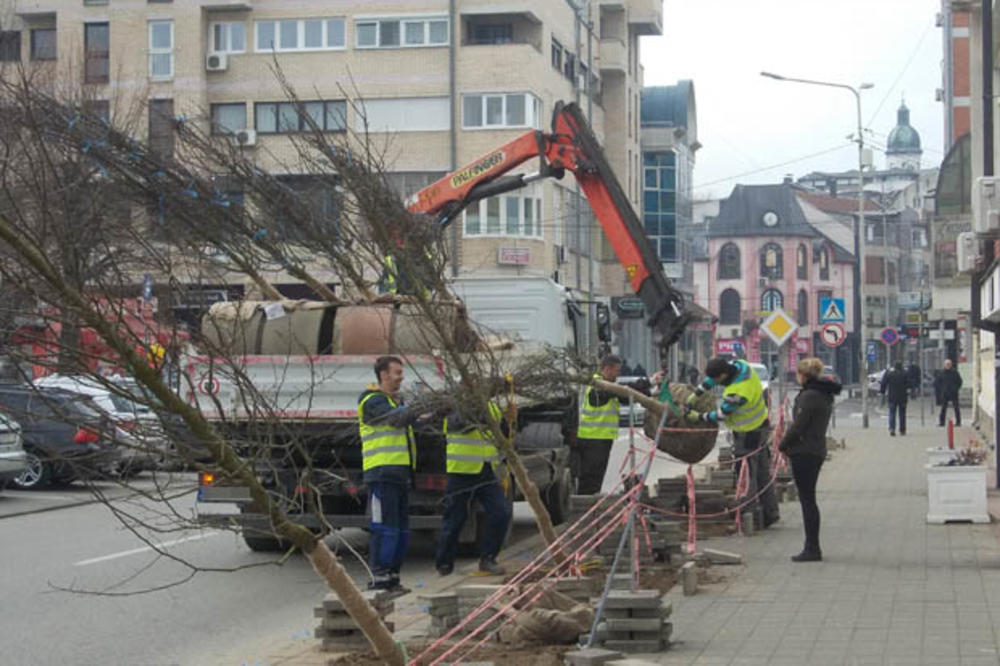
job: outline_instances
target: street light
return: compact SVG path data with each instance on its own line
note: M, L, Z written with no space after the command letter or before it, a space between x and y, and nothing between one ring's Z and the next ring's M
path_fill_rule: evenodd
M858 173L859 182L858 197L858 221L855 233L858 269L857 267L858 283L856 294L859 305L856 309L857 317L856 327L857 331L860 357L859 369L862 401L862 424L864 428L869 428L869 416L867 394L866 354L864 276L863 267L865 224L863 181L864 158L863 153L864 147L862 127L861 102L859 91L875 87L870 83L862 83L856 88L847 84L789 77L769 72L760 72L761 76L781 81L800 83L845 89L851 92L855 97L857 114Z

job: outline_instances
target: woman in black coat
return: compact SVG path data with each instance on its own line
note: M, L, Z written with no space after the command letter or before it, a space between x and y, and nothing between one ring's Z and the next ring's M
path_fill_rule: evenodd
M816 489L819 473L826 456L826 432L834 405L834 397L841 392L841 385L831 379L822 377L824 363L818 358L808 358L800 361L797 366L797 379L802 388L795 400L793 408L793 420L779 444L779 450L786 454L790 461L803 515L805 542L802 552L790 558L797 562L822 561L822 556L819 541L820 515L816 499Z

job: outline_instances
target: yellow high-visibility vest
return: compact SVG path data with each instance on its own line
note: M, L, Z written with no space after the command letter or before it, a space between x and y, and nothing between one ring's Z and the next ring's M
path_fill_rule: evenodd
M728 395L735 395L745 398L745 403L733 412L724 415L725 422L729 428L735 432L746 432L756 429L766 421L768 417L767 405L764 400L762 383L756 373L743 362L738 361L741 367L741 374L745 374L745 378L739 381L735 381L724 388L723 399Z
M600 407L594 407L590 405L589 398L594 387L588 386L580 406L579 423L577 434L578 439L614 440L618 435L619 413L619 399L613 395L606 404ZM595 374L594 379L603 379L600 374Z
M448 432L448 419L444 419L443 430L446 440L446 471L450 474L478 474L487 462L495 469L499 463L499 453L489 431L485 428L473 428L465 432ZM491 401L489 405L490 413L499 422L502 418L502 413L499 407Z
M375 391L363 397L358 406L358 419L363 458L362 465L363 471L382 466L407 466L416 469L416 461L415 438L411 427L400 428L392 425L372 425L365 423L363 413L364 404L373 396L379 394L385 396L393 408L399 406L390 396L380 391Z

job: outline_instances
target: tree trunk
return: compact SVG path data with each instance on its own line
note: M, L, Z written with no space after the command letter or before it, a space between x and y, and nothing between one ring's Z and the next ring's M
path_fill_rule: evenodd
M597 388L631 400L640 404L648 410L653 412L657 417L661 417L666 407L656 399L641 393L627 386L599 379L592 379L590 382Z
M361 592L339 562L334 554L323 541L318 540L306 554L315 571L325 580L330 589L334 591L343 604L344 608L364 633L380 658L391 666L405 666L405 658L402 650L386 627L375 608L365 599Z

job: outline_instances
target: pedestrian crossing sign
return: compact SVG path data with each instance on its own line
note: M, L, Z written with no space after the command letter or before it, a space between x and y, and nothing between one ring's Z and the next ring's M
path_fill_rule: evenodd
M835 322L845 322L845 302L843 298L822 298L820 301L820 323Z

